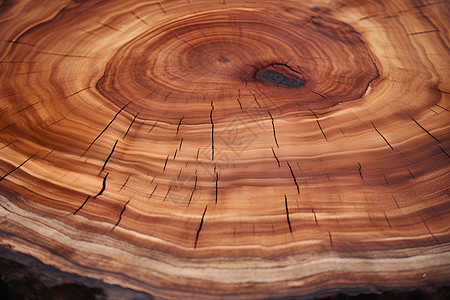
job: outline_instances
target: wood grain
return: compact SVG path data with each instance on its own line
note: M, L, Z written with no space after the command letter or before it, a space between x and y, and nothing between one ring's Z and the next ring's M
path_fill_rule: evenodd
M447 284L450 277L449 234L449 132L449 9L447 1L204 1L2 1L0 8L0 243L68 273L97 279L162 298L212 298L311 297L331 295L338 292L355 293L396 289L408 289Z

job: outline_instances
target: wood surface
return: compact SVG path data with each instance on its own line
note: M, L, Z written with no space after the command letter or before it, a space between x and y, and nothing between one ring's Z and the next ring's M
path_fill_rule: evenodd
M447 1L394 0L390 1L118 1L59 1L3 0L0 7L0 243L62 271L124 287L160 298L209 298L318 297L332 294L419 288L448 284L450 276L449 132L449 6Z

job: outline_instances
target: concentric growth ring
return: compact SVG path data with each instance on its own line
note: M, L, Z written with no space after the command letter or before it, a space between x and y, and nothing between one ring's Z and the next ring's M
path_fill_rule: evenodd
M236 101L237 96L252 99L254 95L269 98L285 112L314 109L325 109L342 102L358 99L364 92L372 80L378 76L377 69L365 44L351 26L326 17L313 17L309 14L285 20L280 16L262 13L257 11L229 10L225 12L208 12L176 20L151 29L133 39L119 49L109 61L104 75L97 84L99 91L107 98L121 107L133 99L133 103L127 108L137 111L142 118L156 119L171 123L178 122L180 117L188 113L195 115L195 120L185 120L189 122L209 122L209 102L213 101L226 107L228 116L239 112L240 107ZM243 93L239 96L237 87L241 87ZM267 104L265 109L273 109L272 104Z

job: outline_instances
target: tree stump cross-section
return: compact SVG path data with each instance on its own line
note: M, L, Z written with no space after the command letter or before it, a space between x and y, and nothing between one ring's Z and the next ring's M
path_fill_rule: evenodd
M339 293L359 293L419 289L447 285L450 277L449 234L450 69L448 29L449 9L447 1L408 0L376 1L187 1L3 0L0 5L0 246L13 252L16 262L25 264L24 254L69 275L78 276L77 283L92 280L126 288L159 298L237 298L324 297ZM13 278L1 273L4 283Z

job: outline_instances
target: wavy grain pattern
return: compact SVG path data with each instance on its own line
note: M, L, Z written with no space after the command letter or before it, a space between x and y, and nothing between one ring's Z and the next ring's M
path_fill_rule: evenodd
M163 298L190 297L201 298L220 297L249 298L303 296L309 298L343 292L358 292L448 284L450 276L449 241L449 150L449 48L448 31L449 7L445 1L207 1L2 1L0 8L0 242L62 271L98 279Z

